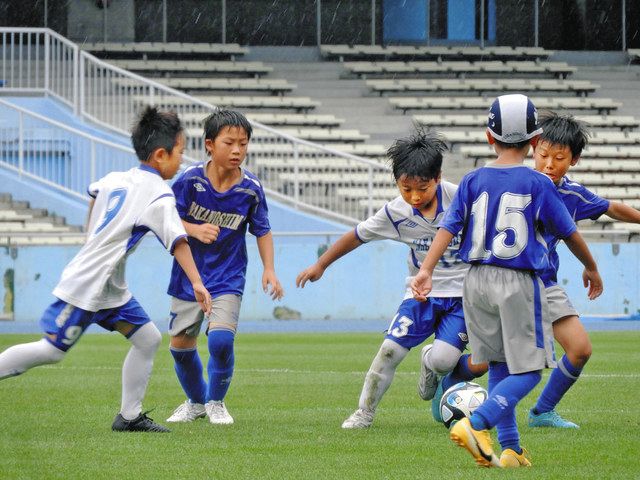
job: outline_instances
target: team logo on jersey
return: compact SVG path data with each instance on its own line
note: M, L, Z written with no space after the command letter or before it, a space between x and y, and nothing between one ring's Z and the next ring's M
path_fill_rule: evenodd
M407 220L404 225L409 228L414 228L419 225L415 222L410 220Z
M468 336L467 334L463 332L459 332L458 335L458 336L464 343L468 342Z
M188 213L188 215L197 220L227 228L234 230L237 230L246 217L243 215L217 211L208 209L192 201Z
M199 192L204 192L206 191L204 186L203 185L199 183L195 183L194 185L195 189Z

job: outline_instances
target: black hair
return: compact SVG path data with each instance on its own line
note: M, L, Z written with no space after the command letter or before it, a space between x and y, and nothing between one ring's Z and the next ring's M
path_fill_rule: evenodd
M252 131L252 126L246 117L241 113L237 111L224 109L218 109L204 119L204 139L216 140L215 139L224 127L236 127L244 129L249 140L251 139Z
M150 160L151 155L157 148L163 148L170 154L177 142L178 136L183 130L182 124L177 114L173 112L163 111L159 111L156 107L150 106L146 106L140 114L136 123L133 127L131 138L134 149L140 161L146 162Z
M590 134L586 123L577 119L570 115L560 115L552 111L541 111L539 123L544 130L540 137L540 141L544 141L555 145L567 146L571 151L573 157L577 158L581 155L582 151L588 142Z
M498 140L494 138L494 140L497 145L504 149L515 149L519 150L524 148L525 146L530 145L531 139L515 143L506 143L502 141Z
M432 179L436 179L440 176L444 151L448 150L448 147L440 135L433 131L416 125L416 130L412 135L396 140L387 151L393 174L396 181L403 177L416 177L427 181Z

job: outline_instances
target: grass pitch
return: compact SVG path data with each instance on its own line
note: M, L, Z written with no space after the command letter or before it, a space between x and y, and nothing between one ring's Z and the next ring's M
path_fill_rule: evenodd
M443 426L432 421L428 402L421 401L416 394L419 349L414 349L400 367L392 385L380 404L373 427L364 431L342 431L340 424L356 407L364 375L383 337L376 334L240 334L236 342L236 370L226 404L236 423L230 426L213 426L205 418L190 424L171 425L171 434L113 433L109 427L120 406L120 367L128 349L128 342L117 335L85 335L60 364L36 368L21 376L0 382L0 478L122 479L205 478L233 479L240 478L299 478L374 479L456 478L617 479L640 478L639 442L640 438L640 332L593 332L594 355L581 378L560 405L559 412L583 427L577 431L527 428L526 415L547 378L517 407L522 442L532 454L533 468L506 471L479 469L467 452L451 443ZM158 354L144 405L155 410L149 416L162 423L184 399L174 373L166 336ZM13 344L38 339L37 335L4 335L0 337L0 351Z

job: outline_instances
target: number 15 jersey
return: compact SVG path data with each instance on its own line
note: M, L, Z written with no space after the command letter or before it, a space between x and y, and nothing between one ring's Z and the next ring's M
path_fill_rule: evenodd
M506 268L541 272L549 266L548 249L541 232L550 232L558 238L566 238L576 230L576 226L560 197L552 181L546 176L523 165L489 165L469 173L462 180L451 205L439 226L455 235L462 230L462 240L460 248L460 256L465 262L477 264L489 264Z

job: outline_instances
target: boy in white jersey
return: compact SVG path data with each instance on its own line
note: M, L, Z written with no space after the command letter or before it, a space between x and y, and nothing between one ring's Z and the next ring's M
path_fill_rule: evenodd
M201 272L205 286L212 296L212 314L206 319L209 359L207 365L207 382L203 378L203 367L197 349L197 340L204 317L197 304L190 283L178 265L174 262L168 292L172 297L170 326L170 350L173 357L176 374L187 398L166 421L173 422L191 422L206 415L212 424L232 424L234 420L227 410L224 400L232 379L234 368L234 344L247 267L246 234L247 230L255 236L263 267L262 287L275 301L284 295L274 269L274 252L265 193L258 179L242 166L252 133L251 125L243 114L230 110L218 110L205 119L204 126L205 148L210 158L206 161L189 167L173 184L178 213L189 236L194 259Z
M161 340L161 334L129 291L125 281L125 261L145 232L152 231L181 265L192 284L202 311L210 311L211 299L201 280L186 240L186 234L176 211L174 194L164 180L172 178L179 168L185 143L182 125L177 115L146 107L132 131L132 142L141 165L126 172L112 172L89 186L88 192L92 198L87 228L87 242L65 269L53 293L58 299L44 312L41 322L45 335L41 341L11 347L0 354L0 379L18 375L35 366L59 362L93 322L108 330L121 332L132 344L122 369L122 406L112 425L113 431L135 431L168 432L166 428L152 421L142 410L141 405L151 372L154 356Z
M587 144L589 133L585 124L568 115L559 115L553 112L541 113L540 122L543 131L534 151L535 169L549 177L555 184L559 194L573 219L579 221L588 218L594 220L603 214L620 221L640 224L640 212L628 205L614 201L609 201L597 195L578 183L571 181L566 175L570 168L577 164L583 149ZM590 357L592 349L589 337L565 291L557 282L559 259L556 248L559 239L545 235L545 240L549 246L550 266L541 277L545 285L548 304L555 338L562 346L565 352L562 358L558 361L559 367L553 371L534 407L530 410L528 421L530 427L579 428L576 423L563 419L554 409L564 395L577 380Z
M435 274L436 286L427 303L419 302L413 299L408 287L402 302L387 331L385 338L366 375L357 410L343 422L342 427L346 429L369 427L372 423L377 405L392 382L397 367L412 348L418 345L435 333L435 339L426 355L431 369L441 375L454 371L458 381L469 380L476 377L467 355L461 356L467 341L466 330L462 313L462 282L468 268L458 257L458 238L452 240L438 263ZM455 192L456 186L441 179L442 154L447 145L435 135L420 129L413 136L397 140L388 150L394 176L401 195L388 203L373 216L361 223L352 231L345 234L320 257L317 262L300 273L296 280L297 287L304 287L306 282L319 280L327 267L339 258L368 241L390 239L409 245L407 287L417 271L436 233L438 223Z

